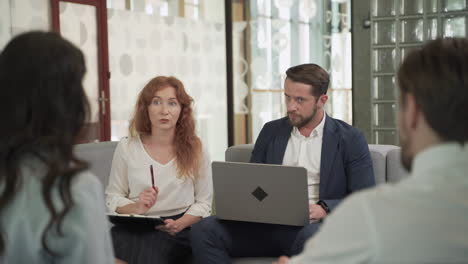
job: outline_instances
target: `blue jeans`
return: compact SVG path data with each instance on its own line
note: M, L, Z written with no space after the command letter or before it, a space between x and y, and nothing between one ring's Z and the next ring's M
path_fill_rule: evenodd
M192 226L191 234L192 250L195 262L200 264L219 263L231 263L231 257L277 257L281 255L285 255L289 256L298 254L302 251L305 241L316 233L321 223L315 223L307 225L303 227L245 222L235 221L221 220L214 216L203 219Z

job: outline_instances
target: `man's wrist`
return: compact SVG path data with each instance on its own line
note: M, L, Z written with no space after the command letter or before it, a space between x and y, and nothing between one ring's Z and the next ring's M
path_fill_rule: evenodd
M322 207L323 210L328 214L330 213L330 209L326 203L326 202L322 200L318 200L316 204Z

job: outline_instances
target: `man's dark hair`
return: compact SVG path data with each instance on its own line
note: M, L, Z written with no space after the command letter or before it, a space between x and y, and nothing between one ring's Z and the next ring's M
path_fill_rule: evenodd
M468 140L468 40L463 38L445 38L431 41L426 44L420 49L416 50L408 55L402 64L397 74L398 84L402 98L402 107L404 107L404 99L407 94L411 94L414 96L416 103L421 109L430 127L445 141L456 141L461 143Z
M71 189L72 180L77 174L88 167L87 163L76 158L73 152L73 145L80 133L89 113L89 104L82 86L82 80L85 73L84 56L79 49L56 33L48 32L30 32L16 36L11 40L0 54L0 116L3 124L0 129L0 214L4 213L10 202L14 200L16 193L24 191L21 187L26 180L22 177L22 168L27 165L24 161L37 160L46 168L44 175L31 175L39 178L41 182L41 194L50 216L48 224L42 234L42 243L44 251L56 255L46 242L47 234L53 230L62 235L62 226L64 218L74 205ZM0 256L5 250L7 241L4 235L0 233ZM56 194L62 202L59 206L55 199Z
M295 82L307 84L312 86L311 94L317 97L327 93L327 91L329 84L329 74L322 68L316 64L302 64L296 66L290 67L286 72L287 78Z

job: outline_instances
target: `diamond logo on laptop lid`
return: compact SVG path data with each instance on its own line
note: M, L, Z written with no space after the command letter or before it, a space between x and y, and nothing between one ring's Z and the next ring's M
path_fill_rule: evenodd
M260 201L260 202L264 200L268 195L261 187L257 187L252 193L252 194L256 199Z

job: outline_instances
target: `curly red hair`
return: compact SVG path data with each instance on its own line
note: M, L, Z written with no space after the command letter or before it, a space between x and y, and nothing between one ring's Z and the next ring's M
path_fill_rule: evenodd
M173 87L176 91L176 95L177 99L181 105L181 112L175 128L174 148L175 148L178 177L187 178L192 178L196 180L199 177L198 172L200 165L202 149L201 141L195 132L195 121L193 115L192 104L193 100L186 92L183 83L175 77L158 76L149 81L139 94L135 108L134 114L129 127L129 136L136 137L140 135L151 135L151 122L148 113L148 109L155 92L167 87Z

